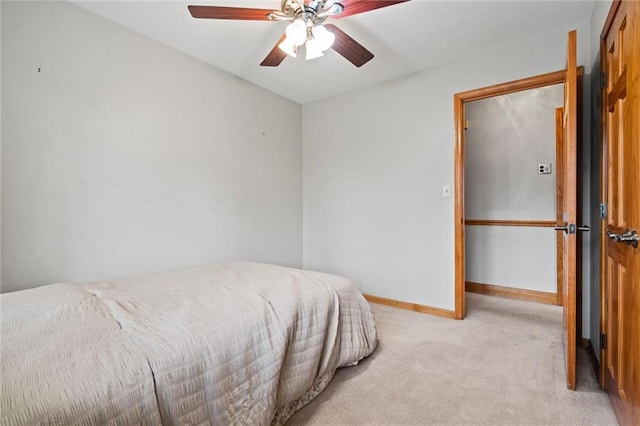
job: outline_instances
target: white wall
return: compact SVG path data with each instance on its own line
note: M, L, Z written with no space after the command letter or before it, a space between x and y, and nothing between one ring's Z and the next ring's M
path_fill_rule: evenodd
M560 84L465 103L465 117L469 126L465 134L465 211L467 219L540 220L556 220L556 168L555 159L556 143L555 109L563 106L564 86ZM536 172L539 163L552 163L551 174L540 175Z
M245 258L300 266L300 213L299 106L68 4L1 3L2 17L2 174L2 290L7 291L55 281L104 278L228 258ZM356 280L364 292L453 310L453 200L440 198L441 186L453 182L453 93L564 68L566 29L579 29L579 60L588 73L597 53L597 40L611 1L598 1L590 23L570 26L558 32L473 53L455 63L305 106L302 120L304 124L305 206L304 239L305 267L345 273ZM595 274L586 264L592 283L584 291L586 306L597 306ZM584 330L593 330L597 320L585 309ZM274 125L289 117L287 129Z
M595 3L593 12L589 23L590 25L590 42L591 56L590 55L591 65L594 64L596 59L599 55L600 49L600 38L604 25L612 4L612 0L597 0Z
M556 136L555 109L563 105L564 86L560 84L465 103L465 115L468 125L465 136L465 219L516 220L535 220L556 221ZM468 226L466 230L466 281L553 293L557 293L556 264L556 232L551 228ZM538 175L537 166L542 163L551 163L551 174Z
M466 281L551 293L557 293L556 250L556 235L553 228L539 227L466 226Z
M453 184L453 97L455 93L562 69L565 65L566 31L578 28L578 59L580 64L588 63L589 41L588 23L578 23L553 33L472 53L454 63L304 106L303 112L304 267L342 273L355 280L362 291L378 296L454 310L454 265L453 198L441 198L442 185Z
M301 106L70 4L59 2L2 2L2 182L2 291L11 291L59 281L102 279L226 259L243 259L302 266Z

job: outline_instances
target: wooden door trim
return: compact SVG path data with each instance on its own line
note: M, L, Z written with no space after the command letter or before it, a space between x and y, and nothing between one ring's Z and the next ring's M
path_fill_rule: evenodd
M600 137L600 154L601 158L599 171L600 175L600 203L607 202L608 197L607 188L608 158L607 119L608 107L607 88L601 85ZM601 335L606 332L608 323L607 313L606 272L607 245L608 241L606 237L607 224L607 220L600 220L600 283L599 287L600 291L600 331ZM606 37L611 29L617 12L621 4L621 0L614 0L612 3L600 36L600 70L603 74L606 69L606 60L607 54L606 41ZM600 385L603 390L607 390L607 370L606 365L607 349L600 345L600 368L599 377Z
M531 89L562 83L564 81L566 70L562 70L535 76L512 81L458 93L453 96L458 97L465 102L483 99Z
M465 130L464 103L496 96L558 84L564 83L566 71L561 70L549 73L472 90L454 94L454 190L454 276L455 282L454 286L455 302L454 315L456 319L463 319L466 313L465 302L465 229L464 206L464 164Z
M456 94L454 97L454 124L455 128L454 139L454 281L454 318L460 320L466 316L465 296L465 236L464 213L464 161L465 131L464 102L473 97L466 98L463 94Z
M556 138L556 203L556 221L561 224L563 220L563 187L562 180L564 168L563 153L564 153L563 132L563 124L564 108L560 107L555 110ZM561 233L557 233L556 238L556 262L557 284L556 301L557 305L562 306L563 302L563 268L564 238Z
M582 66L577 66L577 87L576 100L577 104L576 109L577 114L576 121L576 186L576 224L580 225L584 224L583 217L583 169L582 165L583 153L583 135L582 131L583 105L583 94L584 90L583 86L584 70ZM583 232L578 232L576 236L576 277L575 281L576 307L575 311L576 319L576 324L575 339L577 343L582 336L583 301L583 259L582 252Z
M613 0L608 14L604 25L600 35L601 45L605 42L606 36L610 30L614 22L615 16L622 2L621 0ZM601 49L601 64L603 64L604 60L602 55L603 51ZM607 89L602 89L605 91Z
M577 66L576 57L577 34L575 30L568 32L567 49L567 75L565 80L564 125L564 143L565 154L570 151L576 155L562 156L565 167L563 174L563 182L564 188L577 188L579 143L578 138L578 78L580 71ZM566 278L563 282L563 317L564 339L566 358L567 387L574 391L576 386L576 375L577 297L577 269L579 265L577 260L578 252L578 236L567 234L564 241L564 258L566 268L563 272ZM563 193L563 216L566 223L577 224L578 214L578 189ZM574 144L571 150L571 140ZM568 126L567 123L574 123Z

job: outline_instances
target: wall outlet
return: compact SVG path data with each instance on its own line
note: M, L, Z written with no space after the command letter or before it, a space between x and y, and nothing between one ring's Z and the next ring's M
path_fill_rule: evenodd
M551 163L546 163L542 164L538 164L538 168L537 171L538 175L549 174L551 174Z

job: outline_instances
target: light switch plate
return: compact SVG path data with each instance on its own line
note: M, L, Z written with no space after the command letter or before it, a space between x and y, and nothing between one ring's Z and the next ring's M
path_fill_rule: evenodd
M445 198L450 198L451 196L451 189L449 185L444 185L442 188L442 197Z

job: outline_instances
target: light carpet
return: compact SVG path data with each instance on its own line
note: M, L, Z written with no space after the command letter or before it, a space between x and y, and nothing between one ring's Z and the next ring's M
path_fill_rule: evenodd
M616 419L607 394L599 389L589 360L584 349L578 348L578 379L576 391L567 390L565 383L565 369L562 342L562 311L559 307L467 293L467 318L459 321L373 304L379 336L379 346L372 356L362 361L358 366L340 369L325 391L291 418L288 425L525 425L617 425Z

